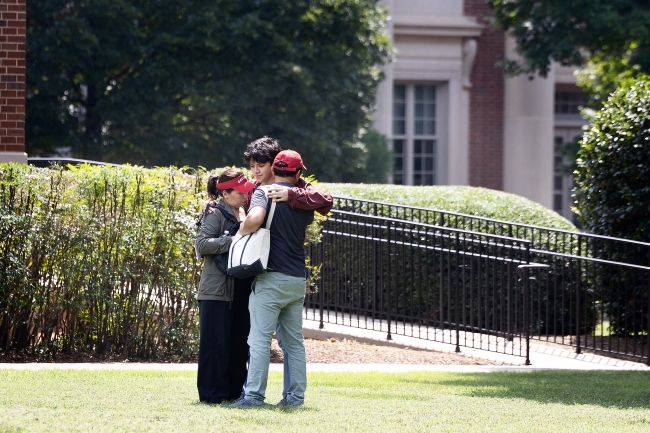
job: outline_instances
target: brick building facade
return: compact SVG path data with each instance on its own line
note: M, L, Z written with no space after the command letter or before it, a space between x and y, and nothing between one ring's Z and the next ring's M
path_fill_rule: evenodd
M25 91L26 69L26 0L0 0L0 162L13 161L26 162L27 158L25 151Z
M527 77L506 78L497 63L505 57L516 58L514 42L502 31L490 28L487 18L491 12L484 0L382 0L390 15L387 28L396 51L394 62L384 67L385 80L378 87L374 127L389 138L395 158L390 181L395 184L418 185L469 185L501 190L521 195L557 211L566 217L571 217L571 179L558 174L556 169L562 161L556 147L578 136L585 121L580 116L577 104L565 108L557 101L577 101L579 92L572 70L554 65L546 78L536 77L532 80Z

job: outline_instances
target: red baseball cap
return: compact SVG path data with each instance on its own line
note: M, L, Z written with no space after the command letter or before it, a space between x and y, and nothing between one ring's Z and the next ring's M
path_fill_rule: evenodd
M256 185L247 179L243 173L237 177L227 181L223 182L217 182L216 186L219 190L223 190L234 189L239 192L247 193L254 189Z
M275 158L273 163L273 167L280 170L291 171L296 171L304 169L308 169L304 165L301 157L299 153L295 151L291 150L284 150L279 152Z

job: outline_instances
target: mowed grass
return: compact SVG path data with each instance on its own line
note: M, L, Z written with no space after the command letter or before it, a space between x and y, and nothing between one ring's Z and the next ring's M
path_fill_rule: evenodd
M193 372L53 370L28 371L0 370L0 432L147 432L343 432L643 432L650 432L650 371L547 371L458 374L427 372L399 373L310 373L306 406L299 408L283 409L271 406L249 409L230 408L225 405L210 406L198 403ZM281 399L281 373L270 373L268 401L273 404Z

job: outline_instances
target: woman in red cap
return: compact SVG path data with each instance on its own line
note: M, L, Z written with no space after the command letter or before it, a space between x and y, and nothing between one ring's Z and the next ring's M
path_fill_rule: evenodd
M246 319L234 306L242 303L233 301L237 294L250 290L252 280L239 280L227 275L220 261L223 253L227 257L232 237L237 232L239 223L246 217L243 208L250 192L256 185L249 181L240 169L232 168L226 170L217 176L211 175L207 183L207 194L216 205L208 204L205 208L195 242L196 255L205 258L198 292L200 333L197 384L200 402L216 404L226 400L235 400L240 397L243 383L246 377L245 363L237 370L237 366L243 362L237 359L237 350L231 347L232 334L243 326L237 322ZM245 357L248 351L247 345L243 348ZM247 315L247 305L243 306Z

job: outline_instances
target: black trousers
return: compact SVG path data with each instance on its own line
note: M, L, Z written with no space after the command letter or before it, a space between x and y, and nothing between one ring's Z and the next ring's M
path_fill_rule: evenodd
M229 398L229 375L228 370L229 366L230 342L230 303L226 301L200 300L199 305L200 335L198 361L197 385L200 402L217 404Z
M229 363L230 390L229 395L229 399L236 399L240 397L247 378L249 351L249 347L247 341L250 329L250 316L248 308L249 297L251 292L251 288L254 277L247 279L235 279L235 284L233 298L230 311L230 337L231 341Z
M248 309L248 304L253 278L240 280L236 278L232 302L199 300L200 310L200 334L198 364L197 385L200 401L217 404L225 400L235 400L241 397L244 385L247 377L249 350L247 340L250 328L250 317Z

